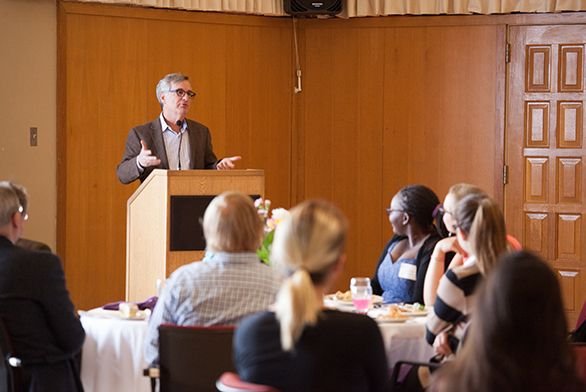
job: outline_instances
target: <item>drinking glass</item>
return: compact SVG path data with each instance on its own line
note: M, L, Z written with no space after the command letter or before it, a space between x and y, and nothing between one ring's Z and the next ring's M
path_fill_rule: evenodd
M352 277L350 284L350 288L352 296L352 301L357 312L360 313L366 313L371 305L372 295L372 288L370 283L370 279L366 277Z

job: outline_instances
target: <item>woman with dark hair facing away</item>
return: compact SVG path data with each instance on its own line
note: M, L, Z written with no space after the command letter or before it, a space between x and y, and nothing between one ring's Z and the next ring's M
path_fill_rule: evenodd
M426 330L426 340L434 346L436 354L447 356L455 353L468 326L470 316L473 311L474 299L473 295L478 284L492 269L501 255L507 251L506 231L503 215L497 203L491 198L485 194L470 194L460 201L455 209L456 233L458 242L462 248L468 255L467 259L461 266L449 269L441 279L437 292L437 296L432 312L427 321Z
M387 210L388 216L394 235L385 247L379 259L375 273L371 280L374 294L382 295L385 303L423 303L423 289L426 273L435 244L442 238L434 224L434 219L437 215L437 208L440 202L436 194L426 186L420 185L410 185L403 188L392 198L390 206ZM445 229L440 217L437 222Z
M273 386L284 392L313 391L385 391L388 380L388 370L382 337L376 322L368 316L325 309L323 305L323 298L343 267L345 260L344 250L347 231L347 220L336 207L326 201L306 201L291 210L291 215L278 225L272 246L271 259L277 267L282 267L287 276L282 285L273 311L259 313L243 320L236 331L234 341L234 361L241 379L250 382Z
M432 390L439 391L509 392L518 391L548 391L569 392L586 390L586 386L581 384L576 374L573 355L567 341L567 329L558 280L549 266L533 253L522 251L506 255L486 280L486 285L479 291L474 323L470 328L467 342L453 363L447 364L434 374L432 381Z

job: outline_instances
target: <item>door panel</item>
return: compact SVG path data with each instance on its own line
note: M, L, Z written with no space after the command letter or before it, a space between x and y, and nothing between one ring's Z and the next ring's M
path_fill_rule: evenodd
M508 76L506 158L510 171L510 181L505 190L505 212L509 231L523 240L525 247L543 255L558 273L562 287L562 292L570 326L574 324L586 296L586 274L585 252L583 248L586 233L585 226L584 188L585 176L583 168L584 156L584 47L586 40L586 25L565 25L561 26L516 26L510 28L511 59Z

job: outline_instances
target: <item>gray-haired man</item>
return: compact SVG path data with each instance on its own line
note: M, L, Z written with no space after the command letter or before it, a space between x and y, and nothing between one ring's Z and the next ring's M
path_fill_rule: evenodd
M11 340L14 356L21 359L26 391L82 391L78 363L75 358L81 350L85 334L80 322L74 312L74 308L66 288L64 274L59 257L49 252L27 250L14 245L22 235L27 217L26 193L22 187L3 180L0 184L0 316Z
M138 179L143 182L155 168L176 170L197 169L215 169L222 170L235 168L235 162L242 158L238 156L224 158L218 161L213 151L210 132L208 128L202 124L186 118L191 105L191 101L196 95L187 76L179 73L174 73L166 75L157 85L156 94L162 110L158 118L151 122L132 128L128 134L125 151L122 160L117 168L117 176L124 185Z

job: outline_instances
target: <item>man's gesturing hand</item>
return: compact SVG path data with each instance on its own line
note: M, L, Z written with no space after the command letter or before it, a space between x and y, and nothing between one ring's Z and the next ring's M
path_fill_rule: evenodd
M161 163L160 159L153 155L152 156L152 151L148 148L143 140L141 140L141 151L137 157L137 161L140 166L144 168L152 166L156 166Z

